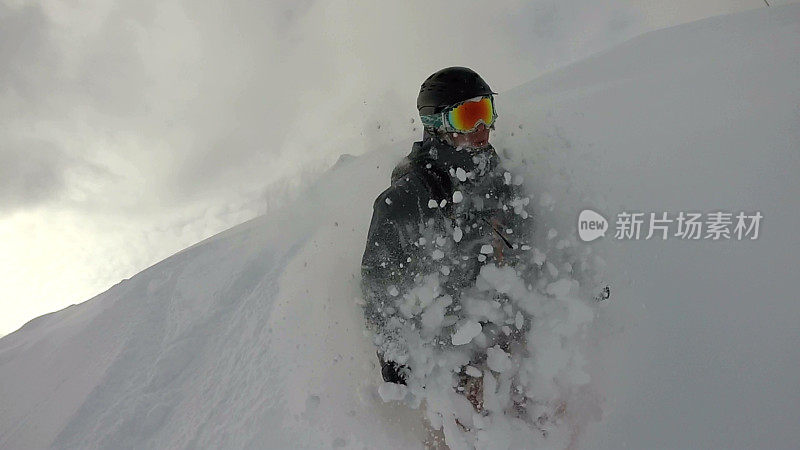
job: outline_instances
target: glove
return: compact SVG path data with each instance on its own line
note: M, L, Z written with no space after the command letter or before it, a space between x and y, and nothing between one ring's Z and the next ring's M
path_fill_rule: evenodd
M408 367L404 365L400 365L393 361L385 361L379 353L378 357L381 364L381 373L384 381L397 384L406 385L406 380L405 371Z

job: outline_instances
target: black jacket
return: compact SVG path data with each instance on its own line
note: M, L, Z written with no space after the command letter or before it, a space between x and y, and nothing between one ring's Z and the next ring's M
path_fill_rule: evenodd
M482 150L457 149L434 137L427 137L422 141L413 143L412 152L393 170L391 186L376 199L362 264L362 288L365 299L365 317L369 326L376 332L379 352L386 360L393 360L404 351L404 342L396 330L409 322L418 322L422 307L409 300L409 291L426 283L431 275L436 275L439 288L435 295L448 295L453 300L447 311L457 310L461 292L474 284L481 267L489 262L518 266L526 264L532 221L525 209L528 201L507 171L502 167L498 156L491 146Z

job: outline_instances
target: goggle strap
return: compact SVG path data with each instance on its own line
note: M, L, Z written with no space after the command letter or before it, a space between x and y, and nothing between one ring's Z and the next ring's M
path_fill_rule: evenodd
M427 115L421 116L421 121L424 127L427 127L437 129L441 128L443 124L443 116L441 112L437 114Z

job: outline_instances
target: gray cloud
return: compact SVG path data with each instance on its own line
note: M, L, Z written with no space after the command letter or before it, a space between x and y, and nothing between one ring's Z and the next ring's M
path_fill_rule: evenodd
M137 120L147 114L146 94L150 83L144 70L143 56L137 46L138 35L143 30L153 25L147 20L151 14L146 13L152 6L143 1L133 9L130 3L119 3L107 16L98 32L98 38L81 51L79 66L73 80L69 80L67 85L59 86L63 89L73 88L70 84L74 84L73 98L77 100L84 99L101 114Z
M119 177L84 180L84 184L107 183L103 192L120 200L96 202L97 209L126 209L130 214L153 207L172 206L254 189L274 181L278 172L308 162L366 150L336 148L331 140L355 140L380 122L384 135L403 136L409 133L416 89L426 75L444 66L458 64L474 66L500 90L533 77L565 52L564 37L582 28L592 1L584 0L569 7L553 2L513 3L487 8L477 5L458 9L422 1L407 5L377 5L367 2L344 5L309 2L161 2L149 1L98 3L87 18L74 8L50 5L0 8L2 80L17 93L0 96L0 110L15 111L14 128L28 131L8 136L35 136L58 143L64 153L117 173ZM57 191L70 188L62 178L48 187L49 198L58 199ZM131 180L138 180L147 190L136 199L130 198ZM30 197L20 196L16 203L22 208ZM86 143L102 142L102 152ZM614 19L604 15L596 20L610 22Z
M13 9L0 2L0 111L6 117L13 117L24 113L35 114L48 104L47 88L55 83L57 52L50 44L49 27L47 19L39 7L31 5L17 9Z
M23 207L39 206L43 203L53 201L58 199L65 187L65 172L78 165L60 149L52 143L38 140L14 141L4 138L0 153L0 213L7 213Z

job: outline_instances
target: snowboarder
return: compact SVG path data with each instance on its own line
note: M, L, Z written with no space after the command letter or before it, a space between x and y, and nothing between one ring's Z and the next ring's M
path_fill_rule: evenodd
M523 271L529 258L522 257L529 248L532 217L525 210L528 200L521 191L521 181L505 170L489 141L497 116L494 103L495 93L477 73L466 67L449 67L432 74L422 83L416 104L424 128L422 141L415 142L409 155L395 167L391 177L391 186L376 199L362 264L362 287L365 301L364 312L368 325L374 332L383 380L404 385L417 369L409 355L409 330L418 330L425 345L452 347L462 344L454 332L455 322L463 314L462 296L475 282L483 265L510 266ZM523 327L517 325L512 332L488 321L479 322L485 339L483 349L497 345L506 348L523 334ZM480 381L462 373L459 390L480 410Z

